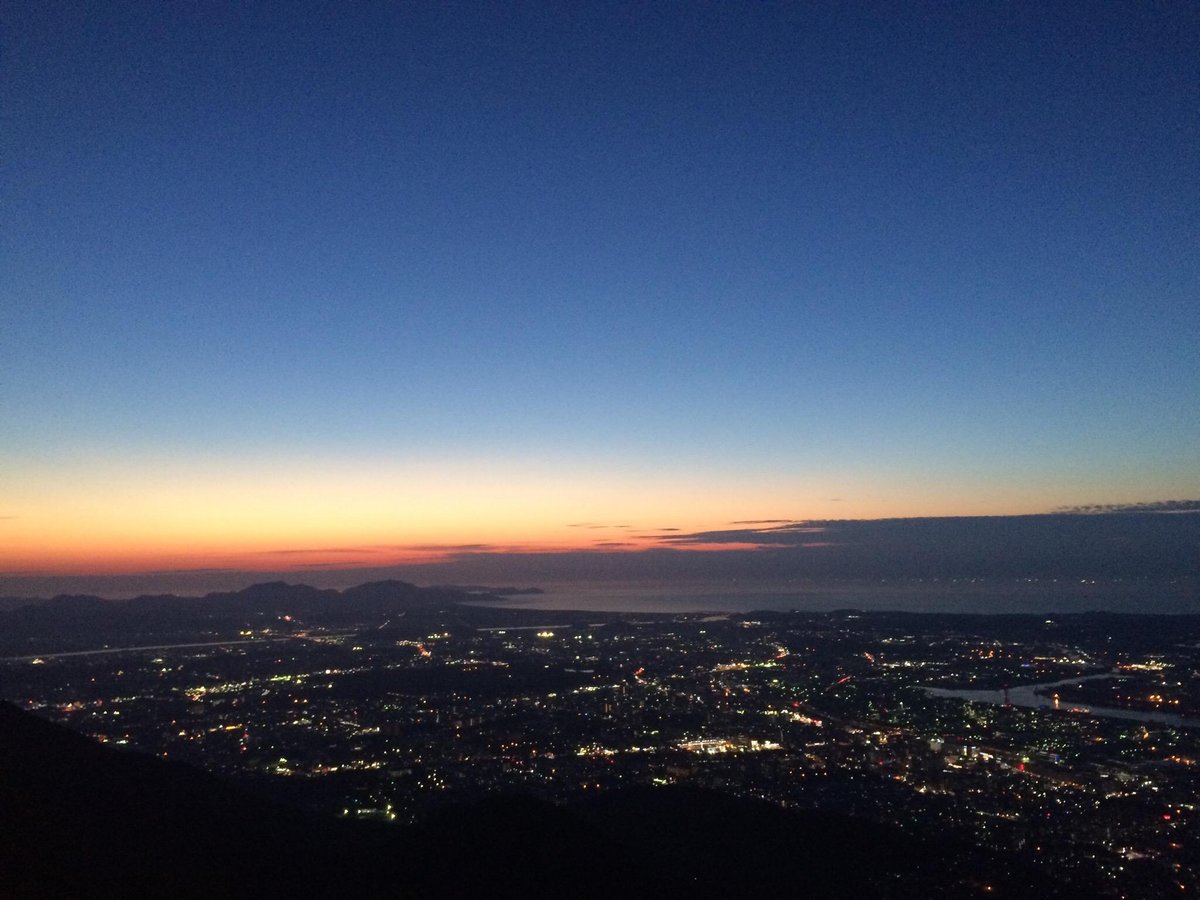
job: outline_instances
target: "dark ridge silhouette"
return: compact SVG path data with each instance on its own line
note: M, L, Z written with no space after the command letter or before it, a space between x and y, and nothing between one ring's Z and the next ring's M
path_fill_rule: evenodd
M368 583L341 591L279 581L255 584L239 591L211 593L199 598L168 595L145 595L126 600L107 600L98 597L61 595L46 601L34 601L9 612L0 612L0 654L21 655L58 650L91 649L113 642L152 643L202 631L217 637L235 636L240 629L270 627L283 630L304 625L337 625L378 620L413 611L449 610L468 601L476 605L490 596L445 588L422 588L406 582L393 580Z
M118 752L5 704L0 704L0 820L5 838L0 843L0 895L7 897L189 897L279 895L279 889L332 886L323 864L333 849L353 849L340 825L289 812L288 816L204 772L139 754Z
M108 748L5 703L0 703L0 890L5 898L318 897L521 897L802 898L1073 897L1072 890L1017 861L953 843L932 844L884 826L824 813L800 813L766 804L698 791L664 788L614 792L566 808L521 797L495 797L470 806L448 807L418 826L395 827L323 817L284 808L199 770L145 755Z
M569 583L619 581L664 584L677 581L731 583L858 580L862 581L981 579L999 582L992 588L1002 593L1026 578L1043 582L1041 590L1053 583L1096 579L1115 584L1118 594L1135 593L1150 600L1167 591L1175 609L1200 597L1200 518L1191 499L1030 515L735 522L726 527L698 532L664 529L642 535L651 542L648 549L633 551L626 547L520 552L485 546L458 549L441 561L372 568L326 568L323 578L338 570L345 579L399 575L471 593L484 585L550 582ZM67 593L96 590L96 584L112 584L112 591L126 594L133 585L161 584L164 578L217 578L224 585L255 574L224 569L129 576L48 576L14 573L0 579L8 593L18 593L17 584L71 585ZM695 545L730 548L715 552L695 552ZM17 600L0 597L0 609L12 607ZM209 597L236 596L239 590Z
M1004 857L956 840L929 841L904 833L893 827L825 812L787 809L765 802L681 787L666 790L646 787L598 795L587 803L586 816L606 833L640 844L653 844L659 859L704 881L707 889L718 896L938 898L963 897L1098 897L1099 891L1079 891L1056 882L1026 860Z
M58 595L48 601L48 605L61 612L88 612L109 608L110 604L102 598L94 595Z
M278 581L253 584L239 591L215 592L196 597L169 594L142 595L126 600L108 600L94 595L59 595L48 600L28 599L15 611L28 615L48 615L52 613L106 613L169 612L177 615L235 613L243 614L270 613L286 610L293 613L342 609L360 611L388 611L400 607L442 605L481 599L483 588L421 587L398 579L366 583L340 591Z
M340 606L345 609L361 610L365 612L385 612L397 607L431 607L446 606L480 598L461 589L438 587L420 587L397 579L367 583L343 590L341 594Z
M90 595L60 595L48 600L32 601L16 609L0 612L0 656L29 656L46 653L205 640L236 640L247 627L260 637L266 628L276 636L286 636L314 626L376 625L380 632L397 638L419 636L441 628L541 624L547 611L489 605L498 595L475 593L452 587L420 587L397 579L365 583L340 591L278 581L256 584L239 591L212 593L199 597L144 595L126 600L110 600ZM1163 627L1178 627L1181 634L1194 634L1200 617L1186 614L1135 615L1124 613L1091 612L1054 614L1055 622L1084 630L1118 630L1123 634L1159 634ZM974 627L980 613L858 611L885 620L904 619L947 627ZM1044 631L1044 616L1021 613L987 613L994 623L1020 634ZM552 613L559 622L586 622L596 614L565 610ZM659 619L666 613L621 613L625 619ZM796 615L781 611L759 611L753 615L771 617ZM1191 582L1185 580L1184 590L1194 590ZM813 612L813 616L837 614Z
M536 587L518 587L514 586L492 587L481 585L461 585L449 584L447 585L437 585L437 589L465 592L475 594L485 594L502 597L511 596L540 595L544 593L543 589Z

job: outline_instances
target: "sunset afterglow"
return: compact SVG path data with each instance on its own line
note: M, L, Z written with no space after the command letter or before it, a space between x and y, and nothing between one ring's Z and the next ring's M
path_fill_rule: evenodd
M474 553L633 552L670 545L660 535L715 531L736 522L1030 514L1092 504L1132 504L1200 497L1195 212L1199 187L1191 59L1171 43L1188 30L1148 14L1135 28L1107 7L1063 13L990 7L888 16L804 5L615 13L602 5L543 7L342 6L328 16L269 4L228 21L208 8L133 3L61 14L31 6L5 27L5 154L13 174L0 293L0 577L209 569L286 572L411 564Z

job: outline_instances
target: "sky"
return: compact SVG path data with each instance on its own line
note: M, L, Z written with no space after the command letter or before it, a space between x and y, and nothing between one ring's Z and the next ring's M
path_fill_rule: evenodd
M12 3L3 10L0 149L5 160L0 258L0 578L225 569L255 571L425 563L465 554L744 550L762 543L667 539L730 530L730 523L1030 514L1087 504L1126 504L1200 497L1200 6L1183 3L355 3Z

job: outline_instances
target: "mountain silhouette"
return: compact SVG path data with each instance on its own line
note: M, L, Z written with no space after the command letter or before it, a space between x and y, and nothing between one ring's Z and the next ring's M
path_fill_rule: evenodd
M286 628L293 622L308 625L343 625L371 619L383 620L412 610L446 610L461 604L486 602L488 595L447 588L425 588L397 580L370 582L341 591L279 581L259 583L237 591L210 593L199 598L170 595L143 595L127 600L111 600L85 595L61 595L48 600L32 600L15 609L0 613L0 654L19 655L61 650L92 649L109 642L166 642L192 629L229 637L244 628Z

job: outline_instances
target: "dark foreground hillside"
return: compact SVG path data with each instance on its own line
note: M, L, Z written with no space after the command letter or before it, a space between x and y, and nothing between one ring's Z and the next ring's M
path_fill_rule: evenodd
M0 897L460 897L799 897L1067 897L1068 890L1015 863L960 846L934 846L884 826L818 813L798 813L766 804L689 790L651 789L612 793L566 808L522 798L494 798L473 806L446 810L420 826L401 828L312 816L278 807L204 772L144 755L111 749L4 703L0 708Z

